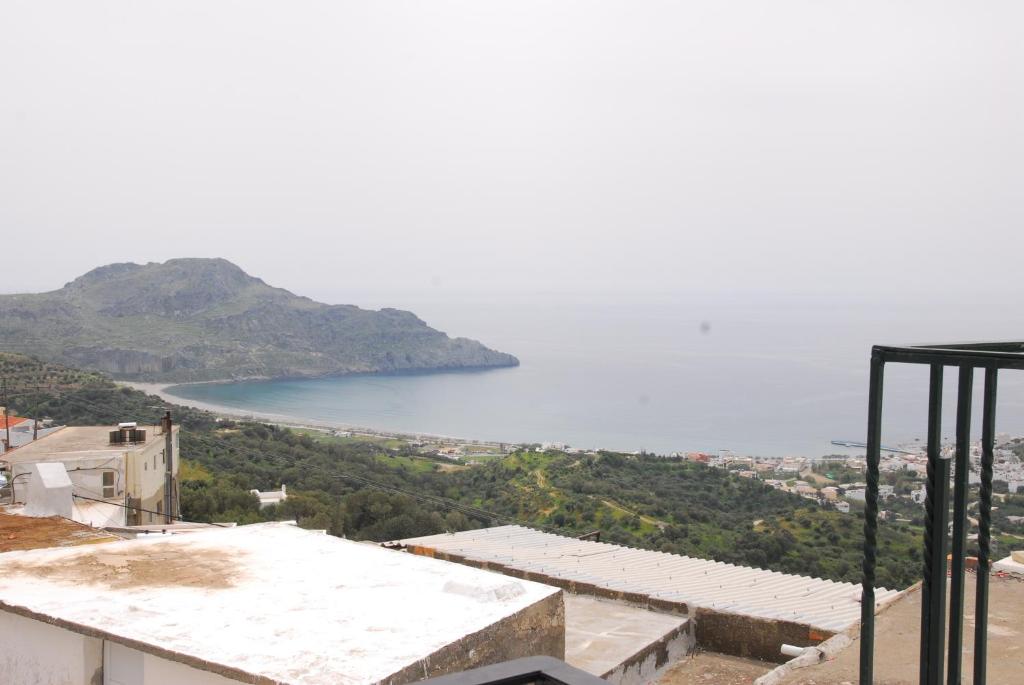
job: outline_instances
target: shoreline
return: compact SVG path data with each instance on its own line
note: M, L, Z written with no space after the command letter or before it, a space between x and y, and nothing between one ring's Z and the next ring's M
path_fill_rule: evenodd
M389 431L339 422L321 422L293 416L281 414L255 412L177 396L169 392L169 388L187 384L177 383L158 383L127 381L114 381L118 384L156 396L168 403L206 411L221 417L248 420L294 428L314 430L325 432L343 431L358 435L376 438L427 441L437 441L462 445L476 445L494 447L521 444L428 433ZM203 383L221 383L234 381L207 381Z

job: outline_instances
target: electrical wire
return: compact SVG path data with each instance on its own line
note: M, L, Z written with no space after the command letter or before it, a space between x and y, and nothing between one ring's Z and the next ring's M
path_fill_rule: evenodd
M190 523L204 525L210 525L218 527L232 527L228 525L214 522L202 522L188 521L181 517L139 507L135 507L111 501L84 496L72 493L72 497L76 499L80 499L112 505L132 511L138 511L166 517L185 523Z

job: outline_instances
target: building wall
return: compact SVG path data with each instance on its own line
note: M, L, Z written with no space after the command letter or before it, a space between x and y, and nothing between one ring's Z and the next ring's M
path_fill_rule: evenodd
M124 497L127 488L124 455L116 452L93 457L83 457L71 454L63 462L73 486L74 493L90 497L102 498L103 489L102 480L104 471L115 471L115 488L114 499L119 500ZM21 476L15 483L15 497L17 502L24 503L27 490L27 478ZM31 473L31 462L16 462L11 465L12 476Z
M29 618L0 610L0 677L5 684L30 683L34 685L102 685L102 639L85 636Z
M200 670L182 663L160 657L107 641L104 685L215 685L237 685L238 681L207 671Z
M238 681L99 638L82 635L73 631L0 609L0 683L14 685L183 685L236 685Z
M127 472L131 496L140 508L150 512L141 512L136 523L142 524L162 522L162 517L151 512L163 511L166 465L165 456L166 442L164 434L153 431L149 436L146 443L129 452L127 456ZM176 481L179 468L179 451L178 447L179 427L175 426L172 433L172 471Z

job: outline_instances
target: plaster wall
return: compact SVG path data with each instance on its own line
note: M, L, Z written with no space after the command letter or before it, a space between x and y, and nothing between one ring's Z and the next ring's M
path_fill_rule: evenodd
M5 684L30 683L34 685L103 685L102 672L103 640L89 637L35 620L0 610L0 673Z
M148 437L146 443L128 452L126 458L126 469L131 497L138 499L140 508L152 511L163 510L166 464L166 442L165 435L156 431ZM180 459L178 447L179 427L174 427L172 434L172 471L176 480L178 474ZM152 523L162 519L159 515L141 511L139 523Z
M185 683L192 685L236 685L238 681L207 671L202 670L180 663L107 641L106 645L105 680L103 685L179 685Z
M103 471L115 471L115 498L124 497L126 484L125 475L125 464L123 455L116 454L82 458L70 455L63 462L72 483L74 493L101 499L103 491L102 477ZM23 474L31 474L34 462L15 462L11 467L13 476L19 478L15 482L15 502L24 503L27 492L27 483L31 476L17 477Z

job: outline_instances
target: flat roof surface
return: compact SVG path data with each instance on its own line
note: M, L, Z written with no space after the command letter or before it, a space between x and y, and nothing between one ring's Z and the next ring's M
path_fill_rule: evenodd
M299 529L289 524L269 523L184 535L149 537L84 548L16 552L0 555L0 607L82 627L135 642L134 647L210 670L261 676L284 683L374 683L469 635L559 592L557 588Z
M563 580L569 580L615 591L641 594L651 598L730 613L795 622L826 631L838 632L859 621L861 589L859 585L771 571L696 558L560 536L519 526L498 527L403 540L400 544L430 549ZM884 603L898 596L898 592L881 588L876 591L876 603Z
M580 595L566 594L565 601L566 641L565 662L599 677L603 676L651 646L684 629L689 620L682 616L655 612L618 602Z
M44 460L56 460L74 454L84 456L101 456L105 454L115 455L125 453L126 446L110 446L109 433L114 427L91 426L87 427L63 427L44 437L4 454L3 459L13 463Z
M0 553L22 550L28 550L57 547L69 547L119 541L119 537L58 516L48 517L30 517L0 512Z
M117 426L87 426L63 427L41 438L12 450L2 458L13 463L28 461L50 460L57 461L70 455L94 457L106 454L115 455L146 446L154 440L163 440L160 426L139 426L147 432L147 442L122 445L110 445L110 432L117 429Z

